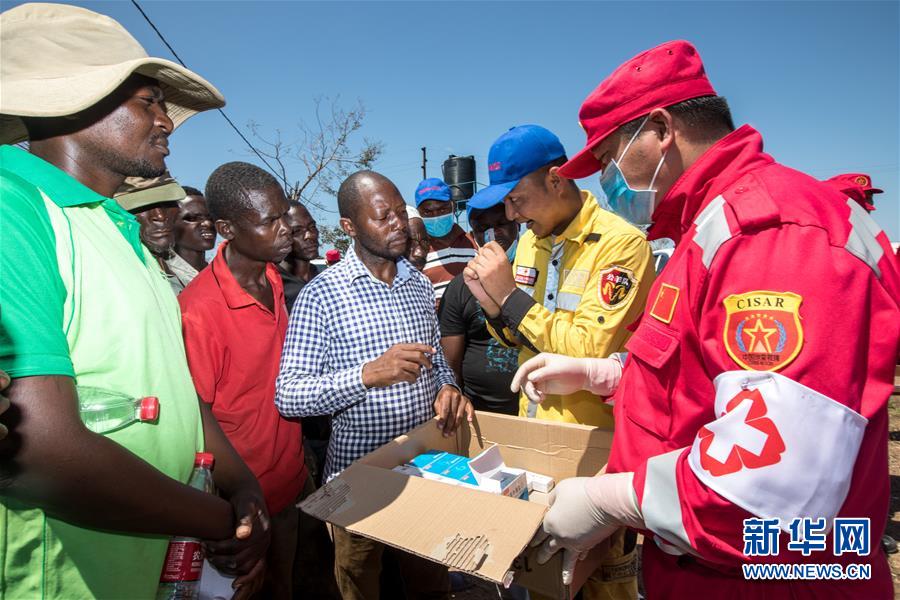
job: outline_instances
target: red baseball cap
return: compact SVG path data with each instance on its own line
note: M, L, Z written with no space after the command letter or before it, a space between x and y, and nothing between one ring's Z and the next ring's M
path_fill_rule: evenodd
M586 177L600 170L600 164L590 151L621 126L658 108L670 106L692 98L717 95L706 76L704 67L696 48L687 41L678 40L665 43L641 53L621 65L588 96L582 105L579 114L579 121L587 136L586 146L560 168L559 173L566 178L575 179Z
M845 173L830 178L825 182L842 191L848 188L861 188L863 192L883 193L883 190L872 186L872 181L869 175L862 173Z
M325 254L326 262L330 265L340 261L341 257L340 251L336 249L328 249Z

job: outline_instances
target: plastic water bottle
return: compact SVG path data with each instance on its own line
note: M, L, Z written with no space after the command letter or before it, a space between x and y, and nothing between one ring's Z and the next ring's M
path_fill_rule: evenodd
M164 561L156 596L157 600L195 600L199 598L199 583L204 559L200 539L185 537L175 537L170 540ZM193 488L211 493L215 492L211 470L215 459L211 453L196 453L193 472L188 483Z
M159 403L158 398L151 396L136 398L117 392L101 388L82 386L75 386L78 396L80 417L88 429L96 433L108 433L125 427L135 422L151 422L157 420L159 413Z

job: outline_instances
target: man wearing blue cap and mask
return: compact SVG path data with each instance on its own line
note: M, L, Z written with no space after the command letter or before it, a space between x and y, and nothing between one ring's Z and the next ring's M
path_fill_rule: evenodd
M462 272L466 265L476 254L476 246L469 235L455 222L455 203L452 199L450 187L439 178L428 178L419 183L415 193L416 208L420 213L430 240L430 247L423 272L432 283L435 292L436 304L439 305L442 297L451 280Z
M626 328L640 316L655 275L651 250L644 234L620 217L601 208L593 194L558 174L559 167L567 161L565 150L555 134L535 124L511 128L491 146L488 167L491 185L469 203L473 208L495 201L504 201L507 217L527 226L528 231L520 238L512 270L503 249L497 243L487 243L465 270L466 283L479 301L497 340L512 339L518 342L520 364L542 351L573 356L609 356L623 350L630 333ZM613 428L612 408L596 395L582 391L566 395L546 395L538 405L521 395L519 414L551 420ZM586 598L636 598L633 537L627 545L621 532L614 539L602 573L598 572L586 585Z

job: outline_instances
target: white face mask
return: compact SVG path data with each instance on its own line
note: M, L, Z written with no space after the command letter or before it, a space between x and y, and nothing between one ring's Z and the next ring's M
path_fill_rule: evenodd
M610 209L638 227L645 228L652 224L651 218L656 206L656 190L652 189L656 178L667 155L663 154L655 170L647 190L636 190L629 185L618 164L623 158L649 118L649 114L629 141L618 160L611 160L600 176L600 185L607 199Z

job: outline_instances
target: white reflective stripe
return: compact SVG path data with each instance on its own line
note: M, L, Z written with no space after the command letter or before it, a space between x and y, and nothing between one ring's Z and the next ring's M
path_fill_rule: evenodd
M778 373L747 371L730 371L721 374L713 381L716 389L715 414L720 416L699 431L688 457L688 463L699 480L720 495L758 517L780 519L781 527L786 530L793 519L800 517L825 518L830 524L842 506L849 490L857 455L868 421L850 408Z
M656 544L658 548L667 554L674 556L679 556L683 555L687 553L679 548L666 542L659 536L654 536L653 540Z
M720 246L726 241L732 237L725 215L724 209L725 199L721 196L717 196L698 216L695 221L696 229L693 241L703 250L702 263L708 268Z
M555 312L557 305L557 300L560 272L562 265L562 259L563 249L565 241L561 241L553 245L547 265L547 273L543 303L544 307L551 312ZM557 265L553 266L553 261L557 261Z
M582 298L581 294L565 292L558 295L557 302L557 307L563 310L572 311L574 312L577 308Z
M881 230L865 209L853 200L848 198L847 203L850 209L849 221L851 225L851 230L845 246L846 250L859 258L873 270L878 278L882 277L878 263L883 255L883 249L876 239Z
M675 470L678 459L684 450L684 448L653 457L647 461L646 474L641 509L646 527L672 545L685 552L693 552L682 519L682 514Z

